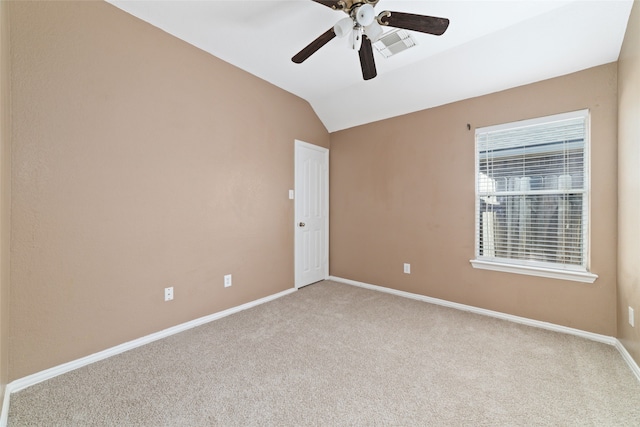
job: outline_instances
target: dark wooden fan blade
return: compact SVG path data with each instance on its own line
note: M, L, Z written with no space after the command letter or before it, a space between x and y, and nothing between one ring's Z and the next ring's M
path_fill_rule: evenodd
M331 8L335 10L342 10L345 6L345 4L343 0L311 0L315 2Z
M333 26L331 28L321 35L298 53L292 57L292 62L299 64L303 62L307 59L314 53L334 38L336 37Z
M366 35L362 35L362 44L359 53L360 61L364 80L368 80L373 78L377 76L377 73L373 53L372 45L370 39Z
M398 12L394 12L384 11L378 15L378 22L382 25L388 25L393 27L416 31L439 36L445 32L449 25L449 20L445 18L441 18L414 14Z

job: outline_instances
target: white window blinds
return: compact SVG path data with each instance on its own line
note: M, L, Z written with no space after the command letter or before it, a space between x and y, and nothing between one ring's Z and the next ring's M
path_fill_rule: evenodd
M549 268L572 269L586 271L587 266L588 210L588 163L587 159L588 137L588 110L514 123L477 129L476 134L476 258L480 260L493 260L501 262L543 266Z

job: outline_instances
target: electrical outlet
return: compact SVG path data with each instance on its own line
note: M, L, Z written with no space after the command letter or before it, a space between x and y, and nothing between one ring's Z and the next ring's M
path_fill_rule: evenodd
M406 274L410 274L411 270L410 272L410 264L406 263L404 263L404 273Z
M228 287L232 286L232 275L230 274L224 276L224 287Z
M628 308L628 319L629 323L632 327L636 327L635 326L634 309L630 306Z
M170 301L174 299L173 287L166 287L164 291L164 297L165 301Z

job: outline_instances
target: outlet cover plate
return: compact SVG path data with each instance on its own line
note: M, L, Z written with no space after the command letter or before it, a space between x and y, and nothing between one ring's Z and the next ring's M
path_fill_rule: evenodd
M164 297L165 295L165 301L169 301L173 300L174 297L173 292L173 287L169 287L165 288Z
M406 274L410 274L411 270L410 269L410 264L408 263L404 263L404 273Z
M633 308L629 306L628 309L628 318L629 324L633 327L635 327L635 321L634 310Z
M230 274L224 276L224 287L228 287L232 286L232 275Z

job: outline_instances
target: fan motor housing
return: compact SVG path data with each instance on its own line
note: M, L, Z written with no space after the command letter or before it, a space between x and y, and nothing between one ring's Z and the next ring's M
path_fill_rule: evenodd
M350 14L352 10L357 7L364 4L369 4L375 6L380 0L340 0L337 5L341 7L332 6L333 9L339 10L343 10L345 13Z

